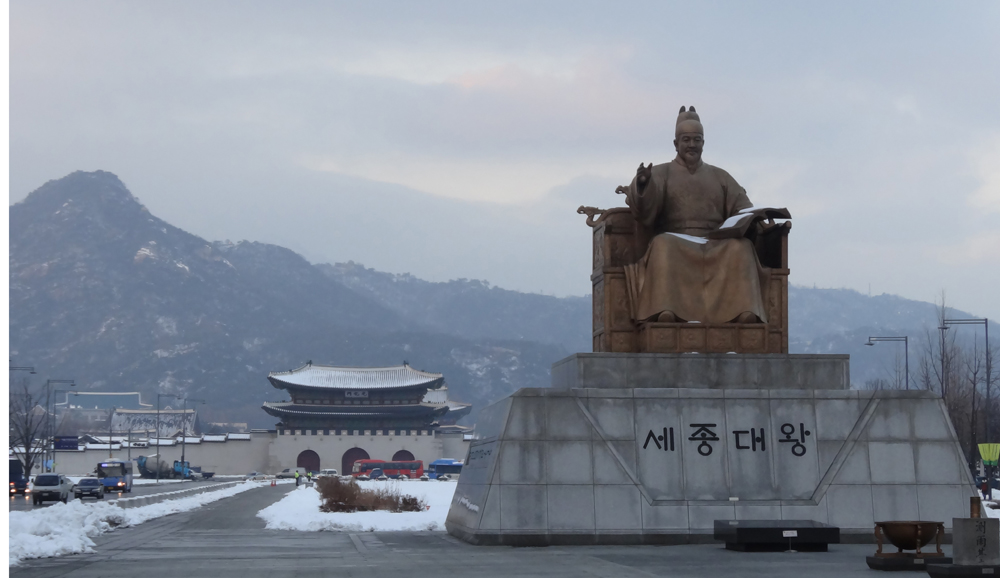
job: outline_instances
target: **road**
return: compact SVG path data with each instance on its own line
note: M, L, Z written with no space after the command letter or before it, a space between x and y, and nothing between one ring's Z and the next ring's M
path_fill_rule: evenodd
M256 512L280 499L295 486L286 485L251 490L189 512L177 514L97 537L96 553L41 560L30 560L11 570L10 576L21 578L175 578L179 576L205 576L213 578L265 578L408 576L421 575L492 578L509 577L663 577L706 578L723 575L732 577L821 578L880 574L866 567L864 557L874 552L874 545L833 545L828 553L737 553L715 545L681 546L591 546L538 548L478 547L465 544L442 532L369 533L297 532L266 530Z
M197 480L182 482L171 482L156 484L149 484L133 485L132 493L121 493L120 497L126 498L179 490L237 480L242 478L227 478L223 479ZM32 509L52 506L58 502L50 501L38 506L33 505L30 494L25 495L13 495L9 497L9 511L27 511ZM106 493L104 500L113 500L119 497L119 492ZM90 498L83 498L88 502L97 500ZM75 499L71 493L69 498L70 502Z

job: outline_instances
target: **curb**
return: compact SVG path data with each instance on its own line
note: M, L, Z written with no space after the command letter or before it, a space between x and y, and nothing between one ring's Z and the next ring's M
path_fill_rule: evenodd
M148 495L112 500L107 502L123 508L129 508L140 507L158 503L169 500L188 497L206 492L213 491L235 486L244 482L224 482L200 487L181 490L171 491Z

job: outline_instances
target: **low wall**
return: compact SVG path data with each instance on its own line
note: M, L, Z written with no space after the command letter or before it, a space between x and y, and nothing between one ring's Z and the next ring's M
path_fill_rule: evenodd
M390 460L397 451L404 450L409 451L425 464L440 458L464 459L469 443L462 434L439 434L428 429L426 435L391 436L387 435L296 435L292 433L280 436L275 432L254 432L245 440L230 440L223 442L188 443L183 449L180 444L160 447L136 448L120 450L56 450L55 470L62 473L80 475L95 471L97 464L103 461L135 459L140 456L151 456L159 453L161 460L171 464L182 457L182 452L191 465L201 467L203 471L219 474L237 475L255 471L274 474L286 468L296 467L299 454L307 450L315 451L320 459L320 468L342 469L342 459L347 451L356 448L362 449L373 459ZM31 475L41 472L37 468Z
M112 500L108 502L123 508L139 507L159 503L164 501L188 497L195 495L227 488L243 483L241 480L237 482L224 482L190 488L177 489L169 488L164 488L164 492L149 495L124 497Z

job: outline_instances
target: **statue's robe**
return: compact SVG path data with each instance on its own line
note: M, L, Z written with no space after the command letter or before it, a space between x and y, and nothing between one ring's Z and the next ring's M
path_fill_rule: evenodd
M636 263L625 268L633 320L640 321L654 318L661 312L670 311L682 320L715 323L729 322L745 312L752 312L766 323L770 271L760 264L752 243L747 238L707 240L708 233L718 229L730 217L753 206L742 187L724 170L701 162L692 173L677 157L671 162L654 166L650 179L640 194L634 178L626 193L628 203L637 221L654 234L645 255Z

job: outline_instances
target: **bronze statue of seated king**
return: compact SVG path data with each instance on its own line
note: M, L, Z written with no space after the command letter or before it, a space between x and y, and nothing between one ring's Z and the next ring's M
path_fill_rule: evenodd
M682 107L676 124L674 145L678 155L669 163L640 165L630 185L617 187L616 192L625 195L627 207L604 210L580 207L594 233L593 299L594 303L594 351L678 353L688 352L787 353L787 235L791 226L787 209L754 208L742 187L724 170L701 161L705 132L695 109Z

